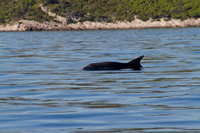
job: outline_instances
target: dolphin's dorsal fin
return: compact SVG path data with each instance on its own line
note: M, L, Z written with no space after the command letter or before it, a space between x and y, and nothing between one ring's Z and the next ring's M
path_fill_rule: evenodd
M145 55L140 55L142 56L139 56L127 63L130 64L140 64L140 62L144 56Z

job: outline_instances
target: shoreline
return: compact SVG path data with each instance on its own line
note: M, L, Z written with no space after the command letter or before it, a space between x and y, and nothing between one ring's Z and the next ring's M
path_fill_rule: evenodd
M160 19L160 21L151 21L153 20L143 21L138 19L134 19L136 20L130 22L124 21L118 21L114 23L98 22L92 22L88 21L82 22L78 22L74 24L66 24L50 21L52 22L43 22L41 23L36 21L30 20L21 20L12 24L6 24L0 25L0 31L46 31L75 30L102 30L121 29L134 29L153 28L167 28L186 27L200 27L200 18L196 19L192 18L191 19L187 19L183 21L182 21L178 19L172 19L168 21L164 20L165 19Z

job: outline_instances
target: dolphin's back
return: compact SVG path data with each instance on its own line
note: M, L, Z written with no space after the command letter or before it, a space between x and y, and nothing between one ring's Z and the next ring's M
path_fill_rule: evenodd
M126 65L124 63L114 62L102 62L100 63L92 63L88 65L87 66L82 68L82 70L118 70L122 69L122 66Z
M96 63L92 63L82 68L82 70L117 70L129 68L136 70L140 70L141 66L142 67L140 63L140 62L144 56L144 55L137 57L129 62L127 63L111 62L104 62Z

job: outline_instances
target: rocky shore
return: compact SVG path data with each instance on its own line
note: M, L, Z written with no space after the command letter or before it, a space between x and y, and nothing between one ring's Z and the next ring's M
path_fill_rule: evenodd
M78 22L74 24L66 24L53 22L46 22L40 23L36 21L22 20L19 21L13 24L6 24L0 25L0 31L44 31L63 30L90 30L109 29L130 29L149 28L165 28L183 27L196 27L200 26L200 19L189 19L182 21L173 19L168 21L166 21L163 19L162 19L159 21L150 21L152 20L145 21L145 22L138 19L133 20L135 21L129 22L117 22L113 23L99 22L88 22L90 21L82 22Z
M54 17L54 21L49 21L51 22L46 21L41 23L36 21L30 20L21 20L17 22L10 24L6 24L0 25L0 31L44 31L63 30L90 30L109 29L130 29L149 28L165 28L184 27L199 27L200 25L200 18L196 19L193 18L182 21L178 19L165 20L164 18L157 21L147 20L149 21L143 21L136 18L135 19L134 21L130 22L125 21L121 22L120 21L112 23L100 22L88 22L90 21L83 22L79 22L74 18L70 18L71 19L77 22L78 23L72 23L68 24L68 22L69 18L66 18L55 14L51 12L46 8L41 5L40 4L41 9L50 16Z

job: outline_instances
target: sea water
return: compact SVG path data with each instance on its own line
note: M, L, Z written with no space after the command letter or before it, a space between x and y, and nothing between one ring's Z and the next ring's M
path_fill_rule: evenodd
M169 131L200 131L200 28L167 28L163 29L142 29L120 30L69 31L28 32L0 32L0 132L29 132L33 133L38 132L58 133L71 132L93 132L98 131L109 132ZM127 69L116 71L82 71L81 68L90 63L109 61L128 62L136 57L141 55L145 55L141 63L144 68L140 71L136 71Z

